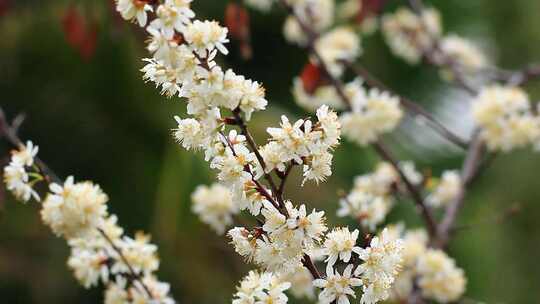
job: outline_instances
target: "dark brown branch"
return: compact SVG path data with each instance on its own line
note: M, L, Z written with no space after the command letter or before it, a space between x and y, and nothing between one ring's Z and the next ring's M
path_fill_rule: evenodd
M426 224L429 235L432 237L436 236L437 229L437 225L431 212L425 204L421 194L417 187L411 183L403 171L399 166L399 164L396 159L392 156L386 147L380 142L373 143L373 147L381 157L390 163L395 169L398 173L400 177L414 201L420 212Z
M17 131L24 120L23 116L17 116L12 125L9 124L4 111L0 106L0 138L3 137L15 148L19 148L24 144L18 136ZM62 184L62 180L51 170L49 168L42 160L37 157L34 157L35 163L45 179L49 183L53 182L55 183Z
M305 254L302 260L303 265L309 270L312 275L314 279L320 279L321 277L321 276L318 270L311 259L307 254Z
M97 229L107 242L110 244L113 249L119 256L121 260L127 267L132 277L141 284L143 288L151 300L153 298L152 294L149 289L146 285L142 280L140 275L135 272L133 268L129 263L119 247L115 244L113 240L107 235L103 229L99 228L97 228Z

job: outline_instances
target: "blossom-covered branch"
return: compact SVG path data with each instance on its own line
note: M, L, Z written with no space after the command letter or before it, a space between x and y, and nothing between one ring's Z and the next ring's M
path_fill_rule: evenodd
M13 150L9 165L4 168L4 182L17 199L25 203L32 198L42 205L41 214L43 222L50 227L57 236L65 238L71 249L71 255L68 260L68 266L72 269L77 280L87 289L100 283L107 286L105 294L105 303L144 303L154 301L155 303L170 304L175 302L169 297L169 284L158 281L153 274L160 264L156 254L157 247L149 242L149 237L140 233L133 239L124 235L122 228L117 225L117 216L108 213L106 203L109 199L99 186L88 181L75 183L71 175L63 183L45 163L37 158L38 148L30 141L23 145L19 139L13 126L8 123L2 109L0 107L0 135L18 150ZM35 188L40 183L45 183L49 191L42 202Z

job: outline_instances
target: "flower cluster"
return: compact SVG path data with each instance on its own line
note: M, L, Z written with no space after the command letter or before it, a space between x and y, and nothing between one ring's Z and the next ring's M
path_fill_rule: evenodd
M392 131L399 123L403 116L403 112L399 106L400 102L398 98L391 95L387 92L373 88L366 92L364 88L360 86L360 81L356 80L347 85L346 92L351 102L351 111L345 112L340 116L340 121L342 125L343 136L356 143L364 146L377 140L380 135Z
M440 42L441 51L453 61L458 63L460 68L464 70L463 72L469 73L477 71L487 66L487 59L483 53L471 41L454 34L450 34L450 35L443 37Z
M442 303L446 303L453 302L459 299L464 292L466 283L463 270L457 267L454 260L440 250L428 249L418 260L417 269L419 277L418 284L422 291L422 293L426 298L435 300Z
M528 95L521 88L514 87L491 85L483 88L473 102L472 107L472 112L475 123L481 128L481 136L490 150L496 150L509 151L532 143L536 143L540 137L540 120L532 111Z
M292 6L295 14L304 24L308 26L317 33L321 33L330 27L334 21L334 15L335 5L334 0L317 0L303 1L287 0L287 3ZM307 34L294 16L288 16L283 27L283 32L286 39L291 42L300 45L305 45L308 41L309 38Z
M331 74L335 76L342 76L344 68L343 64L338 60L353 61L360 55L361 50L359 37L350 27L339 27L327 32L318 39L315 43L315 48ZM316 60L314 60L317 65Z
M422 10L422 14L419 16L407 8L399 8L395 13L384 15L382 19L382 30L386 40L390 48L395 55L402 58L411 64L415 64L419 62L422 57L424 51L431 48L435 42L435 39L441 35L440 15L437 11L431 8Z
M37 192L33 189L33 185L37 182L41 181L43 178L41 174L28 172L30 171L34 165L35 158L39 150L38 146L34 146L32 142L28 141L25 146L21 144L18 150L12 150L9 164L4 169L4 182L8 190L12 192L15 197L22 202L26 202L33 198L37 201L40 202L40 197Z
M286 212L283 212L275 207L269 202L265 202L264 207L261 212L265 219L264 225L258 230L251 232L245 228L239 227L233 228L228 232L237 253L254 262L266 270L279 274L287 273L301 266L304 255L314 249L321 240L327 228L325 223L324 212L314 210L308 214L305 205L295 208L290 201L285 202Z
M349 303L348 296L355 297L354 287L361 286L363 291L360 303L375 303L385 300L389 297L389 292L393 282L400 269L402 246L401 240L392 238L389 234L388 230L384 229L379 236L375 237L371 240L370 246L364 249L357 247L351 247L352 249L364 263L360 264L353 272L354 264L348 264L342 274L338 273L332 266L327 267L327 277L323 279L314 280L314 286L324 289L319 295L319 302L327 304L336 301L339 303ZM340 247L345 248L350 244L354 246L355 236L355 232L347 237L343 230L335 230L332 236L332 242L341 242ZM340 257L345 262L349 261L350 255L347 248Z
M287 163L292 161L297 164L303 164L304 180L313 180L317 182L324 181L327 177L331 175L331 168L332 154L329 152L339 143L341 127L336 113L323 105L317 110L316 114L318 121L315 125L309 120L298 120L292 125L285 116L282 116L281 128L268 128L267 131L271 137L269 143L261 148L261 154L266 164L265 172L268 173L274 169L284 171Z
M404 231L404 227L401 224L392 228L394 237L400 237L402 234L403 244L403 257L402 270L397 277L394 285L392 289L391 298L397 301L407 299L413 291L414 284L417 283L423 296L429 299L444 303L452 302L460 298L465 291L466 279L462 270L456 266L454 260L449 257L442 251L428 248L428 238L427 234L424 230L420 229Z
M85 237L94 233L96 228L99 227L107 214L107 204L108 198L98 185L94 185L91 181L74 183L74 179L71 175L66 180L63 186L54 183L50 185L50 192L43 202L43 208L41 211L42 220L49 226L57 236L68 239Z
M291 287L291 283L281 281L277 276L270 272L265 272L261 273L254 271L250 271L247 276L244 277L237 288L237 292L234 296L232 303L237 304L264 303L268 303L283 304L287 303L288 298L283 292Z
M383 33L390 48L395 55L402 58L410 64L417 64L424 55L435 64L445 67L442 71L442 75L449 80L452 80L456 71L464 75L473 74L488 66L488 61L484 53L475 45L470 41L455 34L450 34L446 36L442 36L442 31L440 17L439 13L434 8L424 9L419 16L410 10L405 8L400 8L394 13L385 15L382 20L382 27Z
M239 209L232 199L232 195L229 189L221 184L215 183L209 187L201 185L194 192L191 197L193 203L192 208L193 212L199 215L199 216L203 222L209 225L219 234L223 234L227 226L231 225L233 221L232 216L238 213Z
M398 174L392 166L388 163L380 163L374 172L356 177L354 182L354 186L348 195L340 200L340 207L337 212L337 215L342 217L349 216L356 218L362 226L373 230L383 221L393 205L393 199L392 195L399 180Z

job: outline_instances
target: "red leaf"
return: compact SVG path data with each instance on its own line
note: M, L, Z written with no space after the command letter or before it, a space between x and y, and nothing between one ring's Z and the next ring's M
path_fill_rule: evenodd
M377 14L381 11L385 4L386 0L357 0L361 2L360 3L361 9L359 13L356 18L357 23L362 23L367 17L372 16Z
M76 9L72 5L65 13L62 21L63 25L64 32L66 36L67 41L71 46L76 47L82 43L84 39L85 33L85 25L82 17Z
M66 11L62 19L63 28L66 38L66 40L71 47L75 48L83 59L87 60L91 58L95 52L97 36L97 31L95 25L90 28L87 21L77 10L74 6L70 6Z
M322 76L322 72L320 68L316 65L310 62L304 66L304 67L300 75L300 78L302 82L304 90L309 94L313 94L318 87L323 84L324 80Z
M5 15L8 11L10 7L10 0L0 0L0 16L1 16Z
M242 6L236 3L231 2L226 6L225 13L225 25L228 29L231 37L239 41L240 45L240 50L242 55L245 60L251 58L250 29L250 20L248 11Z

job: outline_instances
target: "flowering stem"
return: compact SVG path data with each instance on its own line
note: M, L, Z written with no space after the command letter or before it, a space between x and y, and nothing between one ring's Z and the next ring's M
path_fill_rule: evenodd
M239 109L233 110L233 114L236 120L237 124L241 130L241 132L246 138L247 143L253 151L256 157L264 172L264 177L268 182L271 189L273 193L277 193L276 185L273 180L271 175L266 172L266 165L264 160L262 156L258 150L258 148L244 121L240 115Z
M279 205L263 186L256 180L254 175L249 166L245 166L244 171L248 172L251 176L252 183L253 182L256 186L256 190L273 204L274 206L275 207L279 209ZM223 138L227 145L231 150L233 155L236 157L237 155L233 145L232 144L228 138L221 131L220 134Z
M2 108L0 106L0 138L3 137L12 145L16 148L19 148L23 143L17 135L17 131L23 121L19 118L20 119L15 119L12 125L9 124ZM62 183L60 178L39 158L35 157L35 163L37 166L40 174L43 176L47 183L55 182L56 183Z
M135 272L133 268L129 263L126 258L123 254L120 248L114 244L113 240L107 235L103 229L99 228L97 228L98 231L111 246L113 249L119 256L122 261L127 267L133 279L137 280L141 285L151 300L153 297L149 289L144 283L139 275Z
M14 123L10 126L6 118L5 113L0 106L0 138L5 137L9 143L15 147L19 147L23 144L16 133L23 120L14 120ZM106 234L101 228L96 228L104 238L118 254L124 263L128 268L132 277L140 283L150 298L153 298L147 286L142 281L140 275L137 275L134 270L120 250ZM62 184L62 180L49 168L45 162L35 157L34 160L40 175L45 180L47 184L55 183Z

